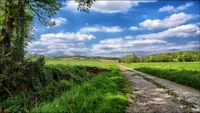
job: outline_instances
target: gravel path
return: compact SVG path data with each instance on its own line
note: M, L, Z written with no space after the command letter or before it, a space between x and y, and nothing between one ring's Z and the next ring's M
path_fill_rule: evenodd
M132 84L131 86L133 90L132 98L129 99L130 105L127 107L126 112L129 113L133 113L137 112L142 113L177 113L198 112L200 113L200 91L196 90L192 88L181 85L170 81L166 80L150 75L119 65L118 65L124 75L130 80Z

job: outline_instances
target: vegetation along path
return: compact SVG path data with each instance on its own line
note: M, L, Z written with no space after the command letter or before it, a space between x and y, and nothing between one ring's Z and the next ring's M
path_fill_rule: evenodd
M200 91L196 90L192 88L181 85L170 81L166 80L150 75L119 65L118 65L122 72L126 77L130 79L132 85L131 86L133 90L132 98L129 100L130 104L127 108L126 111L127 113L140 112L145 112L150 113L155 112L170 113L174 112L178 113L189 112L200 112Z

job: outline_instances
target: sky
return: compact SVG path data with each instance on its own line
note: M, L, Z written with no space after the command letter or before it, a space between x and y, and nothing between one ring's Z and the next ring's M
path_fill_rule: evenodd
M171 52L181 51L196 50L200 49L200 11L200 1L162 1L150 0L146 1L142 0L136 1L116 1L99 1L97 0L90 9L90 13L81 12L77 10L78 4L73 1L62 2L62 7L58 13L58 14L52 17L50 21L55 21L56 25L52 27L46 27L39 23L36 17L34 21L34 29L32 32L34 35L34 39L25 49L31 54L37 54L50 56L71 55L97 56L118 57L134 53L138 56L144 56L152 54Z

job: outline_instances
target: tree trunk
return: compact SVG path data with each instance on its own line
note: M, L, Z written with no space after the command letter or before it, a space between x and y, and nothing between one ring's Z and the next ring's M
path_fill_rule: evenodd
M0 36L2 39L0 42L0 51L3 51L4 54L6 54L10 52L11 40L13 31L13 27L14 27L13 23L15 19L13 16L14 16L13 11L13 2L15 1L11 0L6 0L5 5L5 18L3 27L1 31L1 35Z
M18 61L23 61L24 59L24 46L25 30L25 0L18 0L18 11L17 18L16 33L16 39L14 43L14 46L12 56L13 60Z

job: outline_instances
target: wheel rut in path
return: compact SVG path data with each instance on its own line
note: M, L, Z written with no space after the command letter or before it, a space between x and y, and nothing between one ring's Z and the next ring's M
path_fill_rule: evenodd
M181 113L196 112L200 113L200 93L199 91L192 88L181 85L170 81L166 80L150 75L119 65L117 66L122 70L122 74L128 78L131 82L131 87L133 91L132 96L129 100L129 105L126 110L126 113Z

